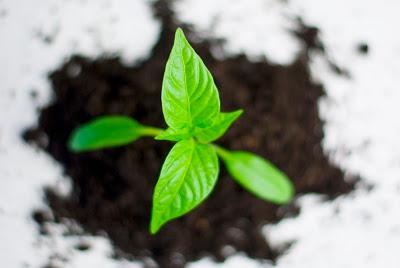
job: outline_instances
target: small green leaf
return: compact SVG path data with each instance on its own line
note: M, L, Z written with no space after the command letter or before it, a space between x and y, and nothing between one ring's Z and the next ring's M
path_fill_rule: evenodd
M226 113L220 113L216 120L211 127L210 127L203 129L198 128L196 132L195 131L195 136L200 142L204 143L208 143L213 141L221 137L231 125L243 112L243 110L237 110L237 111Z
M174 141L178 141L190 138L193 135L189 132L191 131L187 128L180 129L176 130L171 128L168 128L155 137L156 140L163 140Z
M251 193L262 199L279 204L283 204L288 202L293 198L294 192L294 188L289 178L272 164L261 157L247 152L237 151L231 152L216 146L218 152L225 164L229 173L232 175L235 180Z
M141 136L145 135L148 128L140 124L135 120L131 118L122 116L104 116L96 119L85 124L74 130L70 138L69 145L70 150L77 152L87 151L127 144L136 140Z
M159 179L154 190L152 214L150 230L152 234L156 233L165 223L175 218L182 216L197 206L210 194L216 183L219 171L219 162L214 148L210 145L196 143L193 139L178 141L169 153L163 165Z
M167 62L162 85L162 108L165 120L168 126L174 129L180 129L186 126L190 128L195 127L206 127L211 126L220 111L220 102L217 88L214 82L212 75L186 39L182 30L178 28L175 34L174 44L171 53Z

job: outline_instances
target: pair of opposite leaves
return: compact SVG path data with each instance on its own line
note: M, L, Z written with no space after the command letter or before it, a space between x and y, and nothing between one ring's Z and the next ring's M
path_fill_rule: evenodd
M218 154L224 162L230 174L245 188L260 198L280 204L290 201L293 195L293 187L288 178L270 163L259 156L246 152L232 152L210 143L223 135L230 126L241 114L242 110L226 113L220 112L220 103L218 91L210 73L200 58L195 52L186 39L181 29L177 29L173 47L166 65L162 87L162 108L165 120L168 126L167 130L162 130L142 125L131 118L120 116L110 116L97 119L83 126L73 133L70 145L71 149L78 151L91 150L130 143L142 136L154 136L158 140L167 140L177 142L170 151L162 167L160 175L154 191L152 214L150 228L151 233L156 233L166 222L183 215L196 207L210 194L216 183L219 172Z

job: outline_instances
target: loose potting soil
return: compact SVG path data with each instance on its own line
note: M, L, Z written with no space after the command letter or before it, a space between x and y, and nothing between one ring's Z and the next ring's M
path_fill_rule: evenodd
M146 138L141 139L127 146L78 154L70 153L66 146L69 135L74 128L100 115L120 114L130 116L145 124L166 128L161 110L161 86L164 67L170 51L176 26L173 20L173 15L166 4L161 1L156 7L157 14L163 23L163 29L150 57L134 66L124 66L118 58L89 59L82 56L75 56L49 75L54 91L53 102L41 111L38 128L27 131L24 138L37 144L47 151L65 168L65 173L72 179L72 193L64 198L51 189L46 189L46 199L57 223L66 218L75 220L87 234L107 234L113 245L117 256L142 260L149 268L156 263L161 267L183 267L188 262L208 255L220 262L235 251L243 252L253 258L273 260L279 253L271 249L261 230L264 224L279 221L282 217L293 215L295 209L293 205L277 206L258 199L235 183L226 172L222 163L219 181L213 193L204 203L187 215L169 223L156 235L150 235L148 230L150 218L152 195L163 161L173 144ZM312 81L309 73L307 51L314 45L313 41L318 31L314 28L297 34L307 38L305 48L294 63L287 66L273 64L264 59L253 63L244 55L236 55L223 60L216 59L211 52L211 48L217 46L216 42L204 41L192 44L212 73L219 89L223 112L242 108L245 112L218 143L233 150L245 150L256 153L268 159L281 169L292 179L298 195L305 193L321 193L331 198L351 190L353 185L345 182L343 172L329 162L321 147L323 136L322 122L319 117L317 102L324 93L322 86ZM36 211L33 215L41 225L49 219ZM192 34L186 29L189 40ZM91 250L87 244L84 250Z

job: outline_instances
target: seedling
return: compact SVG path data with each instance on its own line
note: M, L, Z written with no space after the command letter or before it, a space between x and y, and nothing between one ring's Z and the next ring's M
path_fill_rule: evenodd
M228 171L237 182L250 192L262 199L279 204L287 203L292 199L294 191L293 187L288 177L266 160L249 152L239 151L230 151L212 143L224 134L234 121L242 114L242 110L226 113L220 111L220 102L218 90L209 71L186 39L182 30L178 28L175 34L174 44L166 66L163 79L161 99L164 118L168 126L166 130L143 125L131 118L123 116L107 116L98 118L76 129L71 136L69 147L72 151L79 152L118 146L130 143L144 136L151 136L158 140L166 140L176 142L166 158L154 191L150 230L153 235L166 223L187 213L199 205L212 191L216 183L219 173L219 163L218 156L222 159Z

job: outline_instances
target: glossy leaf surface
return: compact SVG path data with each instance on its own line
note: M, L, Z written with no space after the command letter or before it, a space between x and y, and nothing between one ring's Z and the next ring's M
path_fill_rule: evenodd
M223 149L219 149L219 153L226 166L228 171L234 179L246 189L258 197L267 201L270 201L279 204L283 204L288 202L293 198L294 190L292 183L284 173L283 173L272 164L263 158L257 155L251 153L239 151L230 152Z
M201 203L210 193L214 187L219 173L219 162L214 148L210 145L196 143L193 139L178 141L169 153L163 165L160 176L154 191L151 225L150 230L154 235L166 222L183 215L191 210Z
M165 68L162 87L162 108L165 120L168 126L174 129L180 129L184 127L192 128L196 126L204 128L212 125L220 111L220 102L217 88L209 71L201 59L196 53L186 39L182 30L178 28L175 35L174 44Z
M213 125L207 128L203 129L199 129L195 132L195 136L200 142L204 143L208 143L218 139L219 138L224 134L235 120L241 115L243 111L241 110L237 110L237 111L226 113L220 113Z
M144 134L143 131L146 128L140 124L135 120L131 118L123 116L107 116L103 117L100 117L81 126L73 132L69 142L69 148L73 151L78 152L87 151L127 144L134 141Z

